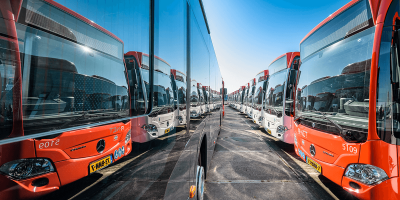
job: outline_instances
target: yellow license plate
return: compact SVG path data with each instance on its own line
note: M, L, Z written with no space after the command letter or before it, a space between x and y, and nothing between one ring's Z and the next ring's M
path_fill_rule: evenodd
M170 128L169 128L165 130L165 134L169 133L170 132Z
M111 155L109 156L104 158L100 160L94 162L89 165L90 174L91 173L92 173L105 167L111 164L112 162L112 157Z
M267 129L267 133L270 134L271 134L271 130L269 129Z
M314 168L319 172L321 173L321 169L322 169L321 165L314 161L308 157L307 158L307 164L308 164Z

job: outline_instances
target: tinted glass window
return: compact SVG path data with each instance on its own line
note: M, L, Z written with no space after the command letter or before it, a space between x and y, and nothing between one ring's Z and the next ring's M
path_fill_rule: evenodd
M128 90L128 86L125 77L125 67L123 61L120 59L87 47L36 29L17 24L17 28L19 40L25 42L22 67L23 83L22 99L25 134L30 134L65 128L82 124L87 124L129 116Z
M287 75L288 71L286 70L281 70L281 71L271 75L269 78L268 83L268 89L266 90L265 103L265 108L267 111L269 113L277 115L280 113L282 113L284 100L284 88L286 84Z
M329 132L338 133L338 129L327 121L322 119L312 118L313 114L317 111L326 113L326 116L330 118L344 128L347 128L357 133L361 133L362 137L366 136L368 123L370 71L373 44L375 28L371 28L362 32L340 41L314 54L303 60L300 69L300 76L297 87L296 116L306 115L314 121L322 125L318 128ZM302 120L306 123L308 120Z
M273 74L282 70L282 69L286 69L287 67L287 58L285 54L284 56L275 61L268 66L269 73L272 74Z
M127 70L127 73L131 98L131 116L135 116L142 115L146 113L147 106L145 96L147 97L143 78L143 74L142 74L140 62L137 57L129 55L128 55L126 56L125 57L125 62Z
M400 47L399 31L400 19L393 20L395 15L400 11L400 1L393 1L388 10L384 26L382 33L380 49L377 95L377 114L376 119L378 136L385 142L400 145L400 95L399 85L400 75L400 66L399 68L400 58L399 53Z
M288 83L286 86L286 97L285 101L286 103L285 110L285 114L288 116L292 115L294 110L293 106L294 100L294 95L296 82L298 74L298 70L294 69L294 64L295 60L298 64L300 57L298 56L293 59L291 69L290 67L288 78Z
M321 27L304 41L300 44L301 58L302 61L313 53L318 51L336 42L345 38L345 37L354 33L362 27L368 27L371 22L367 20L371 19L371 14L369 10L368 1L366 0L362 0L349 8L344 12L340 14L330 21L325 24Z
M123 44L117 40L111 37L107 34L63 11L43 1L25 0L21 12L26 12L26 15L20 15L22 16L18 21L23 24L31 24L42 29L51 31L71 40L115 57L122 59L123 53Z
M14 87L15 75L15 70L17 66L17 62L15 52L10 50L12 48L18 47L17 44L7 40L0 39L0 55L2 55L0 58L0 139L8 137L12 130L13 120L13 108L14 92L19 91ZM2 19L0 17L0 22Z

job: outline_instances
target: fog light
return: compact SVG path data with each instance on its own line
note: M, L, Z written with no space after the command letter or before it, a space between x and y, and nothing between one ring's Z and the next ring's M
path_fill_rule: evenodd
M358 184L354 182L351 182L349 183L350 187L351 187L355 189L361 189L361 186Z
M372 165L364 164L350 164L346 169L345 176L349 178L360 182L366 184L371 185L378 184L387 179L388 179L388 177L384 170L378 167Z
M48 185L49 181L49 179L47 178L41 178L36 180L35 179L32 183L32 186L38 187L42 187L43 186Z
M288 130L288 128L286 126L280 125L277 127L277 133L282 133Z
M13 178L18 180L20 179L24 179L47 173L53 172L55 171L53 166L49 159L41 158L31 158L29 159L22 159L11 161L2 165L0 168L0 172L1 172Z

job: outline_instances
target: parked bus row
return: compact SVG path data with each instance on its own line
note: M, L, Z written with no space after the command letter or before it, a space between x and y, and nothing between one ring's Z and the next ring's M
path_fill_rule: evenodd
M117 3L134 10L117 9L114 1L94 2L89 5L77 0L60 1L46 0L5 0L0 3L0 199L28 199L40 197L113 164L134 151L138 145L150 142L164 136L176 134L177 126L185 131L187 146L180 152L185 159L181 160L188 176L174 182L186 197L202 199L205 175L221 125L224 90L221 75L209 35L203 31L208 26L203 11L199 18L202 7L198 1L194 9L185 1L179 2L182 13L180 17L165 21L157 17L169 12L177 12L166 4L175 0L161 2L146 0ZM203 118L203 128L189 132L190 118ZM162 27L172 25L183 35L170 35L168 31L163 32ZM149 169L155 177L147 177L149 182L158 180L163 170ZM87 17L103 17L98 25ZM184 44L179 47L164 43L171 41ZM129 24L137 29L124 29ZM197 73L208 67L207 73ZM175 141L172 136L167 143ZM100 9L109 6L110 10ZM155 39L163 44L154 43ZM106 30L100 24L111 29ZM141 174L150 174L143 170Z
M300 43L300 52L288 53L278 58L262 72L257 75L256 94L253 90L254 82L250 82L227 96L229 105L243 113L248 113L249 106L253 121L263 127L271 135L287 143L293 144L297 155L323 175L360 199L400 199L399 159L400 131L400 98L399 93L400 73L399 62L400 42L399 38L400 18L400 0L353 0L332 14L308 33Z

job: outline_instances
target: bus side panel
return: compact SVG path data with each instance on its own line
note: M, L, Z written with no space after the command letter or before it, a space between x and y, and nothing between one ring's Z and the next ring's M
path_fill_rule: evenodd
M361 147L359 163L367 163L379 167L385 171L389 177L394 177L398 176L398 146L396 145L389 144L381 140L377 141L368 141L362 144L361 143Z

